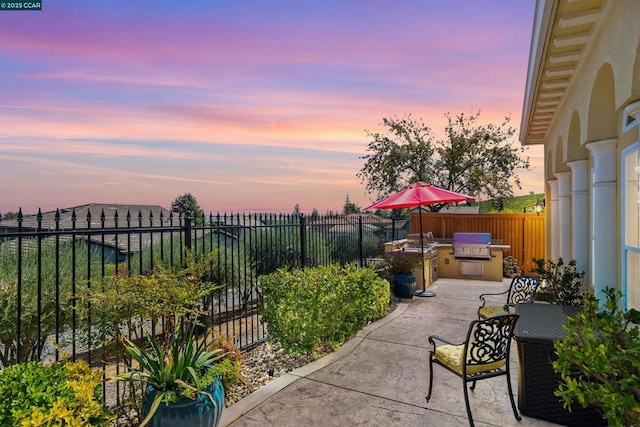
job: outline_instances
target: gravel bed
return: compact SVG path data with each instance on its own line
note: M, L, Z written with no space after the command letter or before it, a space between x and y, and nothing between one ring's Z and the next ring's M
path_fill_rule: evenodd
M225 407L228 407L274 380L297 368L304 366L330 353L331 349L326 349L318 351L313 354L287 355L283 349L276 343L266 342L249 351L243 353L243 362L244 368L242 373L246 383L242 382L226 391L225 389Z

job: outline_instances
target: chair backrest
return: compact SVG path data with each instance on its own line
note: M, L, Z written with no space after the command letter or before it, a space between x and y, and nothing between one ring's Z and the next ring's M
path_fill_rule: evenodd
M472 321L469 328L465 344L464 354L466 354L465 362L467 366L474 365L483 365L494 364L507 359L510 349L511 340L519 314L507 314L492 317L485 319Z
M530 303L534 302L537 290L540 284L540 280L538 277L529 275L520 275L514 277L510 285L507 304Z

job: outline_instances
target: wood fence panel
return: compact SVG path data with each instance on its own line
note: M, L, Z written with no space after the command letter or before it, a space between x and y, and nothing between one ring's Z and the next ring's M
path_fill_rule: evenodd
M415 213L411 213L410 233L420 233L420 221L421 219L424 233L431 231L436 239L452 239L455 232L478 232L490 233L493 240L500 240L502 244L509 245L510 249L504 252L504 256L511 256L515 258L524 273L530 273L532 266L532 258L545 258L545 215L525 214L458 214L423 212L422 215Z
M536 216L529 216L525 218L525 240L530 243L525 246L525 257L524 270L529 271L533 268L532 258L545 259L545 219L544 215Z

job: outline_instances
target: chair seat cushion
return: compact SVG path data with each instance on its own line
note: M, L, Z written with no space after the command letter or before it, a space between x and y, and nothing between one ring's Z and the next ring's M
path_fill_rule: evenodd
M480 318L488 318L500 315L510 314L515 312L514 308L510 306L507 307L507 310L505 310L504 306L488 306L480 308L479 313Z
M440 362L462 376L464 345L443 345L436 347L435 358ZM501 368L505 365L505 360L504 359L490 363L467 365L467 374L470 375L486 372Z

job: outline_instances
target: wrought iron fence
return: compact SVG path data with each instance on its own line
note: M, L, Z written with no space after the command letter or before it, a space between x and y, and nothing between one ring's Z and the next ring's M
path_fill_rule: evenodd
M191 218L166 211L154 212L150 210L124 213L114 209L93 206L71 211L59 210L25 217L20 210L16 218L0 220L0 366L31 360L58 360L62 350L72 359L83 358L93 365L107 369L105 336L97 333L106 320L89 299L78 298L85 290L102 291L111 277L145 275L161 265L167 268L185 266L188 254L210 257L208 277L219 286L211 298L203 298L200 309L206 314L204 321L220 334L231 338L239 349L249 348L266 339L266 330L257 313L261 302L260 277L282 267L303 267L335 263L365 265L370 258L379 256L383 251L385 228L382 220L366 215L315 216L263 214L218 214ZM150 328L162 331L164 323L140 318L129 324L129 328ZM121 294L122 301L112 301L114 311L128 296Z

